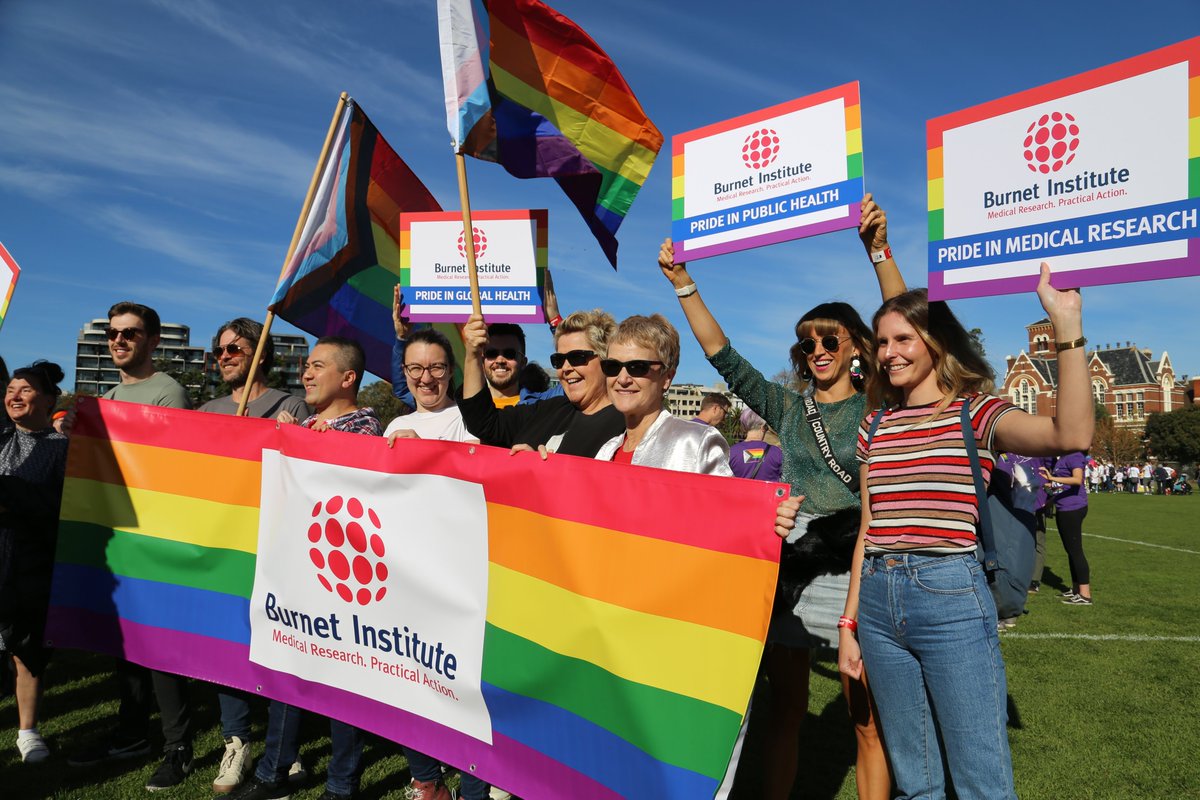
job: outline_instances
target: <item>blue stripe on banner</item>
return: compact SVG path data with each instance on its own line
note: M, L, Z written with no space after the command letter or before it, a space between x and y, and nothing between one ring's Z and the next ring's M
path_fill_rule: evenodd
M624 797L651 797L684 800L714 796L719 783L707 776L656 760L647 753L607 730L566 710L541 701L515 694L485 682L482 687L495 732L513 739L603 784Z
M808 189L798 192L673 221L672 226L672 236L675 241L681 241L805 215L858 202L863 195L863 179L859 177L836 183Z
M495 306L512 305L538 305L541 301L536 286L510 286L498 287L480 286L480 298L482 304ZM432 303L445 304L467 304L471 302L469 287L435 287L413 286L403 288L405 301L414 304Z
M355 327L373 338L390 344L395 338L395 332L389 309L370 297L363 294L348 282L342 284L330 297L329 306Z
M115 615L133 622L249 645L249 599L221 593L117 575L94 567L57 562L54 569L52 605L89 610L97 613Z
M930 272L940 272L999 263L1038 259L1188 239L1200 236L1200 197L1173 202L1093 215L930 242L928 254Z

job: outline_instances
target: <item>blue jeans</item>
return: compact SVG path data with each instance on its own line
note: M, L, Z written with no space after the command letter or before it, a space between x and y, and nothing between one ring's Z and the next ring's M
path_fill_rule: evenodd
M223 738L229 739L236 736L244 742L249 739L251 731L251 708L249 696L243 691L221 687L217 693L220 710L220 717Z
M902 798L932 800L946 798L943 752L959 800L1016 800L1007 732L1007 694L1005 670L998 641L996 609L982 567L973 554L938 556L891 554L864 558L860 590L858 638L877 707L895 784Z
M289 770L299 754L301 709L273 700L269 708L264 753L255 770L256 777L263 782L276 783L287 779ZM332 750L326 778L326 789L334 794L350 796L358 791L364 742L362 733L359 729L336 720L330 719Z
M438 760L404 745L403 749L408 760L410 775L418 781L425 782L437 781L442 778L441 764ZM466 771L461 771L461 778L459 796L463 800L488 800L490 792L490 785Z

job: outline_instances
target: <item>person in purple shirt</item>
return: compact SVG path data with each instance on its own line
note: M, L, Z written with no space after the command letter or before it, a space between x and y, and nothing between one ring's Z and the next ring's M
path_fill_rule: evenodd
M1092 602L1089 565L1082 547L1082 524L1088 508L1084 471L1087 459L1086 454L1077 451L1058 458L1052 468L1042 467L1041 474L1047 482L1046 491L1052 496L1056 511L1055 515L1059 534L1068 557L1072 583L1071 589L1063 593L1063 602L1072 605L1091 606Z
M781 481L783 458L781 447L765 442L768 426L764 419L747 407L738 418L745 437L744 441L733 445L730 449L729 461L731 469L736 477L755 479L771 482Z

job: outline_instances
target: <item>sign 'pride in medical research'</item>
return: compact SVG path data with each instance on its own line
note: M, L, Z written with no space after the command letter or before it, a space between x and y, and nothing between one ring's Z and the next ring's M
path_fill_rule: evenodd
M946 116L928 121L929 295L931 299L986 296L1034 290L1042 260L1050 264L1059 287L1109 284L1200 275L1200 37L1169 47Z
M863 195L863 167L859 83L854 82L672 137L672 233L678 261L693 260L853 227L859 223L859 202Z
M471 237L465 234L461 211L400 213L400 247L401 285L411 320L429 322L464 322L472 313L466 248L474 246L480 288L482 312L490 322L543 322L543 284L547 258L547 210L473 210Z

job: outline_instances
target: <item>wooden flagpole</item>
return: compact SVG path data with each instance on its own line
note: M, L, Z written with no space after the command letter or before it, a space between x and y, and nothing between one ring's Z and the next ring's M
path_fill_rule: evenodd
M458 181L458 186L464 226L464 242L468 265L468 275L470 287L473 314L481 315L481 304L475 251L465 163L465 156L460 152L455 153Z
M338 99L330 126L316 165L296 226L281 269L280 280L284 275L292 259L305 223L309 214L317 186L327 160L338 122L349 97L346 92L342 92ZM249 388L253 383L275 316L273 311L268 310L263 327L250 367L236 413L239 417L245 415L249 400Z

